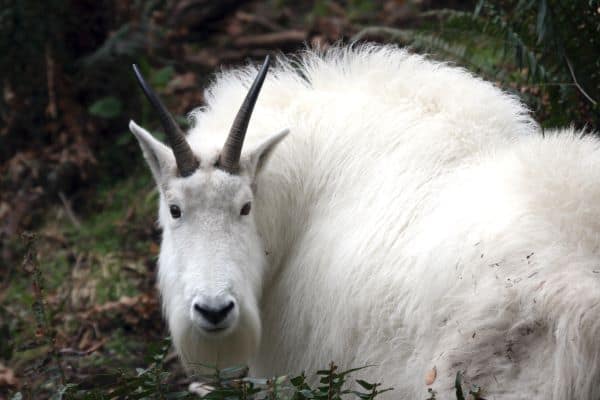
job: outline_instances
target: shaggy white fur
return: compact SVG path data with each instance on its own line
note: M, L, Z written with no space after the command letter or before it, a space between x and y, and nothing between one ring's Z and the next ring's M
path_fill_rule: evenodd
M161 187L161 224L165 230L160 259L160 287L174 342L187 366L248 361L252 375L269 375L317 370L333 360L343 368L376 364L363 372L367 378L396 388L388 398L421 398L426 395L425 374L435 366L438 374L432 388L446 394L458 370L464 371L466 381L482 386L492 399L600 399L600 141L569 129L544 135L518 100L461 69L431 61L395 47L370 45L328 50L324 55L309 51L295 59L280 58L267 77L248 130L244 159L249 161L271 134L289 127L291 134L279 144L259 174L252 165L238 180L254 188L252 222L243 234L230 233L225 223L208 237L202 233L210 230L200 217L176 247L171 239L180 234L168 216L169 190L185 181L187 190L212 180L216 186L232 183L225 173L211 169L243 97L257 72L254 66L221 73L206 93L207 106L193 113L195 124L187 139L204 166L189 178L156 177ZM211 337L199 333L190 320L187 292L202 293L215 274L228 281L241 311L239 321L227 334ZM208 273L201 259L207 254L217 264L230 249L232 235L245 245L237 260L238 267ZM148 158L156 146L138 130L136 134ZM179 252L186 253L186 267L180 266Z

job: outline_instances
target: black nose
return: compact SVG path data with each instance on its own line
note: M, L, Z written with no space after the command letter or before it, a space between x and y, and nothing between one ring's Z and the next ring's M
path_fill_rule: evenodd
M204 306L198 304L194 304L194 309L204 318L208 321L215 325L216 325L223 321L235 306L234 302L230 301L227 305L219 309L214 309Z

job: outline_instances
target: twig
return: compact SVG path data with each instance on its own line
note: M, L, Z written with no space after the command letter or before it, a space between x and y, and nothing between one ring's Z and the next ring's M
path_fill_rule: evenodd
M241 37L234 41L234 45L238 47L276 47L288 44L300 43L306 40L307 34L304 30L287 30L285 31L275 32L266 34L252 35Z
M105 338L89 348L89 349L83 351L72 349L74 348L64 348L59 350L59 354L63 355L80 356L86 356L96 351L102 347L108 340L109 339Z
M582 94L595 106L597 105L597 101L596 101L589 95L586 92L580 85L577 80L572 66L570 61L568 57L565 54L565 60L566 62L572 78L575 85Z
M57 111L55 85L54 64L54 60L52 56L52 50L48 41L45 47L46 73L48 96L48 105L46 111L49 116L54 119L57 117Z
M218 1L210 0L185 0L177 2L169 19L169 25L173 27L179 27L202 26L208 22L217 20L235 10L241 2L241 0L222 0Z
M72 209L70 201L66 198L65 194L61 191L58 194L58 195L62 203L65 210L67 216L71 222L76 228L80 229L81 227L81 223Z
M205 51L201 51L196 54L186 56L185 60L187 63L199 65L210 68L214 68L220 64L226 64L239 62L247 58L261 58L268 54L268 50L258 48L254 49L247 49L231 50L219 51L217 57L209 50Z
M282 26L262 16L245 12L243 11L238 11L236 14L236 18L243 22L255 24L272 31L281 31L285 29Z

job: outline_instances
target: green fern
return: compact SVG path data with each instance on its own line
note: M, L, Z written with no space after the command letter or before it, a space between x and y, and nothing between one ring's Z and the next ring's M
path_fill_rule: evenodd
M402 29L371 27L363 29L354 39L377 36L430 54L440 59L452 60L493 81L500 81L507 90L520 89L519 93L537 114L545 126L566 125L573 122L577 125L600 126L600 56L600 25L598 21L598 0L583 2L562 2L558 0L505 0L497 1L479 0L473 12L448 9L429 10L418 15L419 22L416 28Z

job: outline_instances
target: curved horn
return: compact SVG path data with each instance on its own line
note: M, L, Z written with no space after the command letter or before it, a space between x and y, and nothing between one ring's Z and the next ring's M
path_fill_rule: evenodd
M236 116L227 139L224 145L219 161L219 167L228 172L233 174L238 172L239 168L239 162L245 136L252 112L268 70L270 61L270 57L267 55L263 64Z
M172 150L176 160L177 167L179 174L183 177L189 176L198 168L199 164L185 138L184 134L153 89L146 82L140 72L136 64L132 65L136 77L139 84L151 104L157 112L163 126Z

